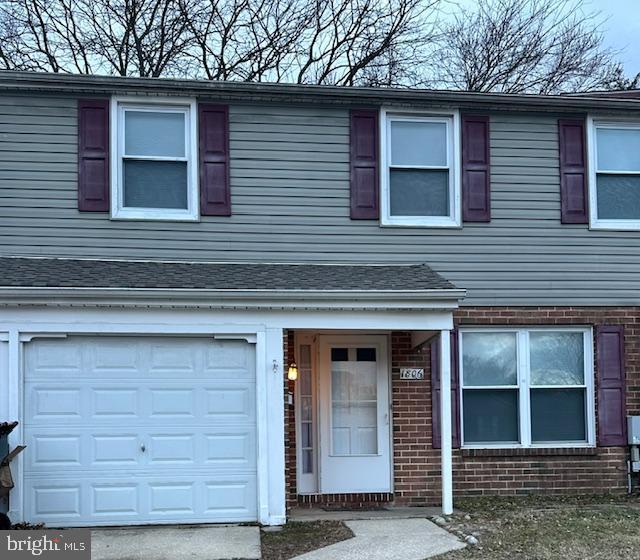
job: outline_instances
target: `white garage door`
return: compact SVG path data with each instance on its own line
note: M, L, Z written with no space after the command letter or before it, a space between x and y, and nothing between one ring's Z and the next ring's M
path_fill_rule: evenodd
M255 385L255 347L243 341L215 341L211 338L73 336L65 339L37 339L25 345L25 428L28 447L25 451L25 502L26 520L60 526L195 522L251 521L257 518Z

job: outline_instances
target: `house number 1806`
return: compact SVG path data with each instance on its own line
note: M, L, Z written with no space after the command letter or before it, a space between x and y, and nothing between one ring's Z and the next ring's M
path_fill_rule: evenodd
M405 380L424 380L424 368L400 368L400 379Z

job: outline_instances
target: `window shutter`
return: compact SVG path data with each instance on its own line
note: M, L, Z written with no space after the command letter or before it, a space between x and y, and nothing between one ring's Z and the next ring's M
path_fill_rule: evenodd
M351 110L350 121L350 177L351 219L378 219L379 212L378 127L378 110Z
M434 337L430 345L431 353L431 373L432 415L432 447L435 449L441 449L440 410L440 342L439 337ZM452 409L452 444L454 448L460 448L460 424L459 401L459 378L458 355L458 333L454 329L451 333L451 387Z
M626 433L626 421L624 337L624 330L621 325L597 327L596 332L597 371L598 391L598 446L626 446L627 442Z
M78 210L82 212L106 212L110 211L109 162L109 99L79 99L78 104Z
M229 171L229 144L228 107L223 105L198 104L199 135L200 214L206 216L231 216L231 205Z
M463 221L470 222L490 222L491 216L490 175L489 116L463 115L461 120L462 124L462 195Z
M565 224L585 224L589 223L586 171L585 125L583 120L562 120L558 120L561 196L561 222Z

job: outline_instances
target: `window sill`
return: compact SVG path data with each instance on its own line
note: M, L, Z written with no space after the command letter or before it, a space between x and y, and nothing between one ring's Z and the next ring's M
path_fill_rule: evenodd
M389 218L383 218L380 222L380 227L403 228L421 228L425 229L434 228L438 229L442 228L455 229L461 229L462 225L458 222L452 219L434 220L421 219L413 220L409 220Z
M534 447L532 448L507 448L485 449L461 449L461 456L469 458L478 457L528 457L551 456L595 456L599 454L599 449L595 447L562 447L538 448Z
M592 218L589 228L591 230L620 231L640 231L640 221L636 220L595 220Z
M150 221L173 222L197 222L201 220L198 215L187 213L169 213L165 214L152 212L137 212L120 211L116 212L112 212L110 219L114 221Z

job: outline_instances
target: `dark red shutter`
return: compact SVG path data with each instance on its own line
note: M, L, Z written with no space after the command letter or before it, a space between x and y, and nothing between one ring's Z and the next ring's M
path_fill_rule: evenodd
M585 125L583 120L562 120L558 120L559 140L561 198L561 222L567 224L585 224L589 223L586 169Z
M489 125L490 120L488 116L462 115L462 199L463 221L468 222L491 222L490 169Z
M351 193L350 214L352 219L379 219L379 183L378 156L379 152L378 143L378 110L351 110L350 121L350 185Z
M441 449L440 410L440 341L439 337L435 337L432 341L430 346L431 352L431 386L432 402L432 447L435 449ZM459 378L458 355L458 332L455 330L451 332L451 387L452 409L452 444L454 448L460 448L460 424L459 401Z
M110 211L109 162L109 99L79 99L78 104L78 210L85 212L106 212Z
M598 397L597 405L598 415L598 446L623 446L627 445L626 430L626 422L624 336L624 330L621 325L613 326L599 326L596 330L596 342Z
M229 173L229 156L228 107L223 105L198 104L199 142L200 207L201 216L231 216L231 203Z

